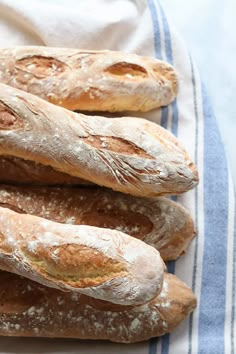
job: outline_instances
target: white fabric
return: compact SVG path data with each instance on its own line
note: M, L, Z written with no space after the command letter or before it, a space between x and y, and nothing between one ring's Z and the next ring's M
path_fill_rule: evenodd
M136 2L123 0L109 1L104 0L97 2L93 0L81 1L74 0L64 1L48 1L26 0L22 1L16 0L0 0L1 20L0 29L1 33L0 46L21 45L40 45L70 47L77 47L87 49L91 48L98 49L121 49L125 51L135 51L138 53L150 54L150 37L152 37L152 24L150 18L150 14L145 1L140 1Z

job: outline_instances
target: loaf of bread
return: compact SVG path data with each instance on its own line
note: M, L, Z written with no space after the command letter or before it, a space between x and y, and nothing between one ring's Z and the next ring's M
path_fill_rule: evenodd
M59 337L87 339L102 339L124 343L137 342L172 332L180 322L184 320L196 307L196 298L190 289L181 281L173 275L165 273L162 291L159 295L151 301L141 306L124 306L116 305L72 292L64 292L44 286L13 274L5 272L0 272L0 335L7 336Z
M157 59L119 52L105 51L92 51L63 48L55 48L35 46L19 47L0 49L0 82L13 86L38 96L50 102L72 110L105 111L115 112L128 110L133 111L146 111L169 104L175 97L177 92L177 78L174 69L168 64Z
M143 242L119 231L88 226L68 225L54 222L38 217L26 214L20 214L9 209L0 207L0 268L29 278L42 284L60 289L77 291L96 298L124 305L144 303L153 298L161 290L163 278L164 264L157 250Z
M185 192L197 185L198 181L198 176L196 168L186 152L174 136L162 127L143 119L126 117L115 119L77 114L56 106L25 92L0 83L0 155L7 155L21 158L52 167L57 170L113 189L121 192L143 196L156 196L166 194L176 194Z
M195 235L194 225L191 217L187 210L178 203L163 197L153 199L136 197L126 195L103 188L61 188L18 186L8 186L0 185L0 206L8 208L17 212L34 215L62 223L70 224L87 225L118 230L141 240L158 249L163 260L174 260L186 250L190 241Z
M10 156L4 155L6 156L0 156L0 183L13 184L51 185L55 186L56 185L78 186L84 185L91 186L94 184L78 177L74 177L64 173L55 170L50 166L43 165L39 163L32 161L22 159L17 157Z

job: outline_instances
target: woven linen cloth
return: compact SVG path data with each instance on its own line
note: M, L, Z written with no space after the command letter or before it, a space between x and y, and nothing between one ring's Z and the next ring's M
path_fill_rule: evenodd
M99 0L95 1L63 0L0 0L0 47L19 45L40 45L89 49L103 49L118 50L156 57L167 61L175 67L179 76L179 91L177 99L167 107L144 114L134 114L151 120L173 132L181 141L197 164L199 170L200 182L198 188L175 198L190 211L194 219L198 234L185 255L168 265L169 271L174 273L191 287L197 296L198 304L196 311L171 334L145 342L127 345L98 341L88 341L57 339L15 338L0 338L0 353L95 353L168 354L234 354L236 350L235 317L236 258L234 234L235 226L235 213L233 185L212 108L197 69L185 45L169 21L159 2L154 0Z

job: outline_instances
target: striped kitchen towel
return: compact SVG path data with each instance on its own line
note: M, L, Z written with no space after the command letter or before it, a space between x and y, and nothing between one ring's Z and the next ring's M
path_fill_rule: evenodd
M192 288L198 299L198 307L192 316L178 327L173 334L146 342L129 345L122 345L109 343L68 340L12 339L0 338L0 353L104 353L120 354L124 353L147 354L196 354L234 354L236 349L235 307L236 267L236 256L234 235L235 229L235 213L234 190L226 159L211 105L195 64L183 42L169 22L159 2L154 0L89 0L85 1L71 0L0 0L0 46L20 45L24 44L72 47L88 49L102 49L121 50L155 57L165 60L174 65L179 74L180 88L177 100L167 107L141 115L171 130L182 142L199 167L200 183L198 188L177 198L177 200L188 208L194 217L198 235L184 256L168 265L169 271L174 273Z

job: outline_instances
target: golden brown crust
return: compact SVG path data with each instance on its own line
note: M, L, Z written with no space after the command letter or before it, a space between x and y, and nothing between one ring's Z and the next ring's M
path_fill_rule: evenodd
M19 213L31 214L55 221L69 224L88 225L104 228L114 229L124 232L153 246L159 250L161 257L165 260L173 260L183 253L195 233L192 219L187 210L177 203L166 198L151 199L134 197L115 192L102 188L60 188L20 186L8 186L0 185L0 206L9 208Z
M165 273L162 292L154 299L143 306L121 306L90 298L86 296L73 293L65 293L55 289L48 288L24 278L5 272L0 272L0 334L6 336L57 337L88 339L104 339L116 342L122 342L126 343L142 341L171 332L196 308L196 298L190 289L174 275Z
M20 47L0 49L0 82L13 86L36 95L50 102L73 110L104 111L146 111L169 104L175 97L177 92L177 79L175 71L169 64L153 58L143 57L132 54L108 51L88 51L65 48L35 47Z
M24 255L34 267L39 269L39 272L47 278L57 281L62 281L66 284L74 288L92 287L104 282L112 281L116 277L123 277L127 276L127 268L124 263L121 262L108 257L102 252L87 246L70 243L59 246L53 246L47 249L43 246L38 246L36 251L28 248L26 245L21 248ZM56 259L52 255L56 255Z
M8 209L0 207L0 268L26 277L42 284L64 290L72 290L100 299L120 304L138 304L148 301L159 293L162 286L164 265L158 251L143 242L118 231L82 225L65 225L27 214L19 214Z
M0 101L3 108L2 113L5 117L4 109L13 116L10 128L7 120L2 120L2 127L0 131L0 155L7 155L21 158L50 166L59 171L77 177L126 193L149 197L167 194L179 194L195 187L198 182L198 174L195 166L184 149L173 135L161 127L144 119L128 117L113 119L80 115L50 104L32 95L5 85L0 84Z

